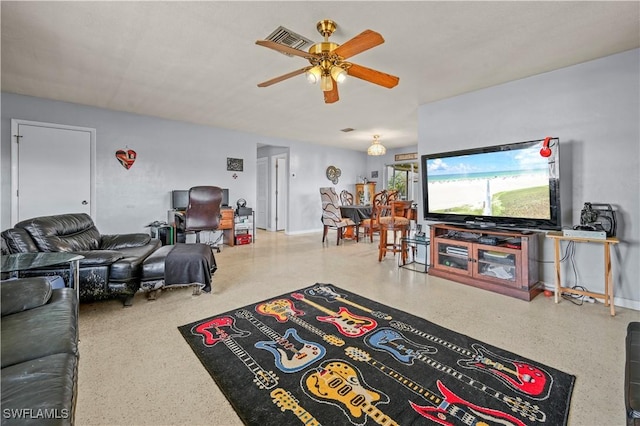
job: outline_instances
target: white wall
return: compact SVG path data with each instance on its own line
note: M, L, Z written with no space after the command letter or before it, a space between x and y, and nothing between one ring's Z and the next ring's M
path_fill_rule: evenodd
M338 194L344 189L354 192L358 177L362 175L366 169L366 154L358 151L336 149L318 145L288 141L275 141L263 138L261 144L279 144L279 146L266 146L258 149L258 158L271 157L284 153L289 154L288 179L289 202L286 229L286 234L295 234L318 231L322 229L321 216L321 203L319 187L334 186ZM341 170L341 175L337 184L333 184L326 176L326 168L332 165Z
M0 156L2 183L0 229L12 227L10 222L11 154L10 122L11 118L95 128L97 132L96 215L94 219L99 230L103 233L146 232L145 225L155 220L167 220L167 211L170 207L170 190L185 189L195 185L215 185L229 189L231 203L240 198L246 199L249 206L255 206L257 144L289 147L291 180L290 188L288 232L295 233L320 230L321 203L318 188L332 183L325 178L325 168L332 164L344 170L337 189L355 183L357 175L364 173L366 154L352 150L321 147L292 141L265 138L253 134L222 129L68 103L6 93L1 93L2 110ZM135 164L128 170L124 169L115 158L115 152L122 148L134 149L138 155ZM244 158L244 172L236 172L237 178L233 178L234 173L226 170L226 157Z
M419 110L419 154L426 154L556 136L560 138L562 216L564 227L579 224L579 216L584 202L608 203L617 208L619 244L612 250L616 301L640 310L640 106L640 49L630 51L422 106ZM602 245L577 244L575 257L579 284L601 293L604 289ZM554 281L553 263L541 263L542 281L551 285ZM545 238L539 261L553 261L552 243ZM563 270L566 285L576 284L572 268L566 263Z

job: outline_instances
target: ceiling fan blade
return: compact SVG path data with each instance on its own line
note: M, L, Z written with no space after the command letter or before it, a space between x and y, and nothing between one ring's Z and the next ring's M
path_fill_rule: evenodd
M333 86L332 90L328 91L324 91L324 99L325 103L334 103L338 101L339 99L338 89L338 85L336 81L332 78Z
M376 46L384 43L384 38L377 32L370 30L366 30L333 50L332 52L345 59L351 57Z
M262 46L281 52L288 54L302 57L306 59L319 57L318 55L307 52L297 49L275 42L268 40L257 40L255 44Z
M267 87L274 84L295 76L302 74L312 67L310 67L309 65L309 67L305 67L291 72L264 82L258 84L258 87Z
M348 75L358 78L362 79L369 82L380 85L387 88L392 88L396 86L399 82L399 78L395 76L378 71L365 67L356 64L352 64L347 70Z

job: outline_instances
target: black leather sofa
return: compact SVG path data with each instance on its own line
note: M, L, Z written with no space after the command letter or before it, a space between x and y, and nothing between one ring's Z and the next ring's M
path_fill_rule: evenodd
M626 349L625 379L624 386L625 406L627 413L627 426L640 426L640 322L630 322L627 329L626 344Z
M77 395L78 346L77 309L78 304L74 290L70 288L61 288L53 290L47 279L42 277L0 281L1 309L1 389L2 425L73 425Z
M49 252L73 252L85 257L80 261L79 276L80 301L94 300L118 297L122 298L126 307L132 303L133 297L140 287L142 264L145 259L161 246L161 242L144 233L101 235L90 216L83 213L72 213L59 215L38 217L19 222L13 228L3 231L1 235L10 253ZM21 271L19 277L61 275L68 282L69 269L67 264L53 267Z

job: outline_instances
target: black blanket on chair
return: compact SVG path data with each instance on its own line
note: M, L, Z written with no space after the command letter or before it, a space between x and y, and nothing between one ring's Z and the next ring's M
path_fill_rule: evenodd
M177 243L167 256L165 263L165 285L199 283L204 285L204 291L210 291L211 281L211 275L216 271L216 262L212 250L208 245L196 243L197 244L191 244Z

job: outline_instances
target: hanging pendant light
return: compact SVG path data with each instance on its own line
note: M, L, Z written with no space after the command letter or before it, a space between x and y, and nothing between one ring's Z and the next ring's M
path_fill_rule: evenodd
M374 139L372 143L369 147L367 151L368 155L374 156L378 156L386 154L386 149L379 141L379 135L374 135L373 137Z

